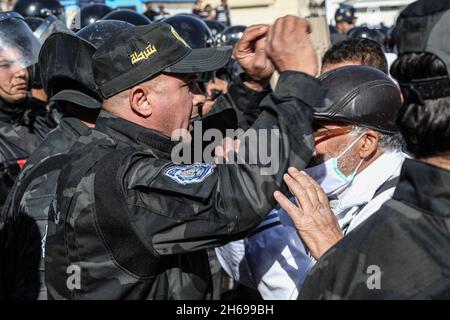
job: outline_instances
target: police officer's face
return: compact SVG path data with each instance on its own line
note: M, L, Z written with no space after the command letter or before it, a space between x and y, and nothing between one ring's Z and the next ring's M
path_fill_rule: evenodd
M27 94L28 82L28 72L26 68L23 68L17 63L18 49L11 48L6 50L0 51L0 96L5 100L11 103L16 103L25 99Z
M174 75L165 74L158 76L160 77L159 81L163 81L161 93L154 97L152 103L160 106L162 115L162 121L164 125L164 133L170 136L176 129L189 129L191 115L194 107L199 108L204 104L206 100L205 96L198 87L196 75Z

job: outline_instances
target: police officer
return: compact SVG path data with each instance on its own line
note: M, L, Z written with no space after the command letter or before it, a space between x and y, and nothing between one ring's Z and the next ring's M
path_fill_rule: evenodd
M92 58L95 48L92 44L77 36L64 33L55 33L45 42L41 51L39 61L46 72L42 74L44 88L51 98L51 103L58 104L58 108L62 113L62 118L58 127L49 134L31 156L11 191L10 196L0 219L8 231L7 257L1 260L6 268L7 298L46 299L44 271L45 236L47 227L47 214L55 193L57 180L60 170L54 162L66 154L79 138L84 136L87 141L96 137L89 137L101 107L100 98L95 92L95 84L91 72ZM79 36L94 40L95 45L100 45L106 41L114 34L133 25L120 21L99 21L80 30ZM28 261L25 266L18 261ZM25 219L29 223L21 223ZM100 27L96 28L97 23Z
M216 166L207 164L179 165L170 160L176 143L169 138L175 129L187 129L193 105L203 103L204 99L196 87L194 73L217 69L231 57L228 49L213 49L192 50L170 26L164 23L141 27L132 27L117 34L113 41L97 49L93 59L94 78L105 101L95 128L109 137L90 144L73 154L60 175L55 206L50 213L46 255L47 281L50 297L74 299L201 299L209 297L210 285L209 268L204 249L219 245L244 234L258 223L274 203L271 193L280 186L282 175L289 165L304 166L311 155L313 146L311 132L312 108L321 102L324 93L313 77L318 70L315 52L307 34L307 22L293 16L278 20L270 33L268 27L259 25L249 29L242 39L248 49L247 55L238 57L246 67L253 68L256 57L269 66L272 62L281 73L281 79L275 93L263 102L264 110L253 129L279 129L280 152L273 159L280 165L274 174L264 175L261 164L220 164ZM254 51L255 41L268 34L267 50ZM244 151L245 135L241 138L244 155L255 156L252 150ZM290 139L291 130L301 135L302 139ZM301 62L295 58L300 52L304 58Z
M355 27L356 20L355 13L355 9L353 6L345 4L340 4L339 8L335 11L336 32L331 32L331 38L332 44L335 44L346 39L347 39L347 35L346 35L348 31Z
M29 155L37 146L42 140L51 128L46 119L46 111L41 104L37 104L28 98L28 93L30 81L30 76L28 68L37 62L38 53L41 45L37 39L18 13L0 13L0 139L7 141L8 144L21 155L25 154ZM12 168L13 172L17 172L17 168Z

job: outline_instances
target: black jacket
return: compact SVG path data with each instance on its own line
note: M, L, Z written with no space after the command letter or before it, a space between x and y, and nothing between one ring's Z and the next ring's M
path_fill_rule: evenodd
M48 123L47 113L41 103L37 103L34 99L27 99L23 102L13 105L8 103L1 99L0 100L0 138L2 138L31 154L53 127Z
M387 201L380 210L359 227L354 230L324 255L315 266L305 281L300 293L299 299L450 299L450 172L415 160L406 160L403 166L399 182L392 200Z
M80 136L88 136L91 130L76 118L67 117L62 119L58 127L52 131L48 135L30 157L14 185L6 202L3 211L0 216L0 227L3 237L0 250L2 254L0 258L0 286L3 292L3 296L8 299L46 299L46 291L44 273L44 266L45 244L47 229L47 215L56 191L56 184L60 169L50 163L55 156L67 153Z
M102 111L95 129L108 137L73 153L59 177L56 204L50 211L46 255L46 279L49 297L56 299L205 299L210 297L211 289L210 271L205 250L244 236L258 224L274 205L273 192L281 187L283 174L289 166L304 167L313 152L312 123L313 107L320 105L324 94L316 79L297 72L285 72L281 77L277 90L262 102L263 111L252 129L278 129L280 148L273 158L278 164L277 172L265 176L262 164L227 164L214 166L209 164L177 165L170 160L175 143L165 136Z
M21 103L13 105L8 103L0 98L0 211L12 185L22 166L24 161L35 149L51 129L51 125L47 122L46 112L42 105L31 99L27 99Z

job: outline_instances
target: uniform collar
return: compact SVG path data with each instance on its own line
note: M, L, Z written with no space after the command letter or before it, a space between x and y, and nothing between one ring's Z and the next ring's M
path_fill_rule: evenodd
M96 123L96 130L106 134L113 138L114 140L119 141L129 146L140 148L149 148L156 149L161 152L166 156L170 157L171 152L174 146L180 142L176 141L172 141L169 137L150 129L146 128L124 119L116 116L109 112L102 110L100 113Z
M391 178L399 176L401 168L406 156L403 152L392 152L390 153L384 153L371 164L355 177L351 185L342 193L338 197L339 203L335 210L340 212L340 211L367 203L371 200L380 186Z
M8 103L8 102L1 98L0 99L0 121L6 122L9 123L14 123L19 121L24 115L27 109L27 99L19 103L15 104Z
M394 194L393 198L399 201L407 203L422 210L429 212L431 214L439 216L450 217L450 171L436 167L432 165L416 160L409 159L405 161L402 169L399 183Z

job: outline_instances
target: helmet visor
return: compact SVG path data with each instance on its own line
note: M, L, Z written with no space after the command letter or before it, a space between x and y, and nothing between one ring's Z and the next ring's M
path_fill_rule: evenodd
M0 21L0 68L10 68L15 67L26 68L33 64L37 63L41 44L35 36L24 20L16 18L11 18Z

